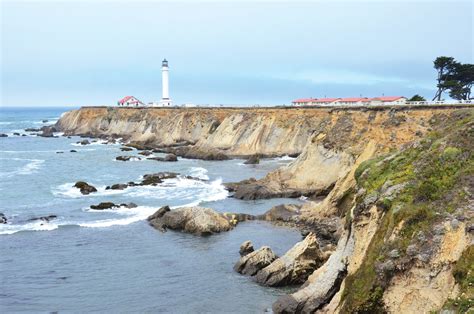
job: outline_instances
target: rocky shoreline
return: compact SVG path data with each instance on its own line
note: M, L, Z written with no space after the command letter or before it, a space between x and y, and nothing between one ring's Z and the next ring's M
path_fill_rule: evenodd
M279 258L267 246L254 251L252 243L244 242L240 249L241 258L234 266L234 270L265 286L301 285L298 291L279 298L273 305L274 313L341 312L369 313L453 310L465 310L473 307L472 272L468 265L474 265L472 250L474 217L472 213L474 133L474 109L441 108L365 110L307 109L289 111L265 110L210 109L196 110L191 114L185 110L126 110L110 108L84 108L64 114L55 127L66 135L90 136L105 139L122 139L136 150L173 154L178 157L211 160L224 160L236 157L249 159L249 164L267 156L298 155L295 160L258 180L250 178L240 182L224 184L235 199L248 200L282 197L321 197L320 203L311 199L302 206L278 205L262 215L221 214L208 208L194 207L175 209L163 207L149 218L149 224L160 230L173 229L200 235L209 235L232 230L240 221L260 219L299 228L305 238ZM117 189L129 186L117 184Z

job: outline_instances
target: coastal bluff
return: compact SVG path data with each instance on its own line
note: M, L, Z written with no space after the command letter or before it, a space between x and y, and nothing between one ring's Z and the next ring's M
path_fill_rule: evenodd
M278 297L272 307L273 313L411 313L437 311L467 312L473 307L474 217L472 208L474 191L474 110L473 106L455 107L438 107L285 108L129 108L86 107L65 113L54 126L65 134L107 138L121 138L134 147L172 153L185 158L215 159L280 156L285 155L297 156L292 162L269 173L262 179L251 179L225 184L235 198L248 199L280 197L321 197L320 202L311 198L292 213L291 221L306 232L304 242L313 241L318 254L308 254L312 266L294 280L271 282L266 280L275 274L284 278L293 264L297 244L278 260L267 246L240 261L236 271L253 276L259 269L244 269L251 257L253 265L264 266L259 283L265 285L304 282L296 292ZM280 213L282 208L278 207L272 213Z
M247 199L327 195L339 179L348 174L355 165L375 155L399 148L410 141L420 139L431 130L438 119L463 109L447 106L443 107L385 107L321 108L285 107L259 108L143 108L85 107L64 113L55 126L66 135L79 135L106 138L122 138L126 141L148 149L157 149L183 157L220 160L230 158L245 158L255 155L263 157L298 156L292 163L268 174L265 178L231 186L236 198Z

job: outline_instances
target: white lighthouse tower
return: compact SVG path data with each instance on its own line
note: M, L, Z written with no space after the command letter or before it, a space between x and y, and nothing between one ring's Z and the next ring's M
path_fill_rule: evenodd
M160 105L164 107L167 106L171 106L172 102L169 96L169 73L168 62L165 58L162 62L162 98L160 102Z

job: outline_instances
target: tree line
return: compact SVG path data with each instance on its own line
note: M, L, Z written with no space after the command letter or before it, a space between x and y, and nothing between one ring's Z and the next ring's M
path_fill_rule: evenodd
M471 95L471 91L474 84L474 64L464 64L455 60L453 57L440 56L434 60L434 67L437 71L437 87L438 89L433 99L434 100L440 101L443 93L448 92L450 97L457 100L469 100L474 99Z

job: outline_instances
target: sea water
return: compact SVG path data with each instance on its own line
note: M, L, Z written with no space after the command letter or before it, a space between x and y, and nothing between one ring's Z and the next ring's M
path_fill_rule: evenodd
M261 178L270 171L291 162L291 158L264 159L259 165L244 165L243 160L207 161L178 158L178 162L163 162L147 160L135 151L122 153L120 144L109 145L99 141L90 145L79 145L80 137L41 138L24 131L25 128L36 128L55 123L66 108L4 108L0 109L0 132L9 136L0 138L0 211L8 218L8 224L0 224L0 312L24 311L29 312L158 312L181 313L201 312L220 313L259 313L269 309L279 295L286 294L289 290L261 287L250 279L233 271L233 265L239 258L239 245L246 240L251 240L256 248L267 244L280 256L302 238L298 231L259 221L242 222L232 231L206 237L201 237L174 231L160 232L147 225L146 218L164 205L175 207L190 205L209 207L221 212L261 214L276 204L300 202L298 200L284 199L244 201L231 198L221 183L238 181L252 177ZM156 187L148 186L131 187L121 191L105 190L106 186L117 183L138 182L144 174L169 171L204 179L200 181L180 177L168 180ZM98 211L90 209L90 205L105 201L120 203L134 202L139 207ZM83 195L73 186L76 181L85 181L97 187L98 193ZM142 160L123 162L114 160L119 155L140 156ZM28 219L48 215L58 216L48 222ZM12 133L27 134L18 136Z

